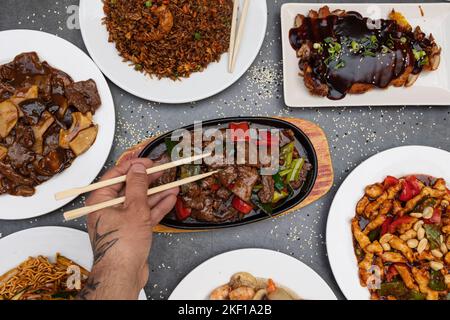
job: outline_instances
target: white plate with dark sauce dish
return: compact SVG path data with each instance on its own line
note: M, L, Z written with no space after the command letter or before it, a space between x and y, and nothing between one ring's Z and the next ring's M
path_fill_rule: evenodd
M426 52L426 45L415 51L419 58L404 58L414 56L412 46L404 50L407 43L415 43L413 32L403 33L393 43L388 36L392 33L385 33L385 37L378 31L383 27L378 27L373 43L378 47L369 49L366 41L372 33L365 29L362 35L350 27L346 29L345 38L337 40L337 25L339 25L340 35L344 34L342 22L328 25L333 33L328 32L318 38L312 38L312 28L322 28L319 34L326 30L324 26L319 27L320 21L316 19L306 31L302 26L300 33L289 32L294 28L296 16L300 14L307 17L311 9L317 12L326 4L310 3L290 3L282 5L281 14L285 103L290 107L370 106L383 105L448 105L450 100L450 68L448 59L450 46L450 9L450 3L363 3L327 4L330 10L345 10L347 16L354 11L376 24L382 19L387 19L392 10L399 12L406 18L413 30L418 25L428 38L431 33L441 50L439 67L433 71L422 71L413 85L409 87L404 86L398 87L391 85L385 88L387 84L393 84L390 80L398 78L405 74L406 66L414 65L415 70L419 70L423 67L415 67L426 63L420 56L421 51ZM291 42L300 48L307 33L307 39L312 39L310 49L313 55L317 52L326 66L324 68L310 67L316 77L310 77L315 81L310 81L309 87L319 88L317 81L329 88L338 89L339 93L348 92L348 83L362 82L354 79L365 79L364 84L377 84L370 90L361 94L334 95L335 90L316 90L326 96L312 95L305 85L304 78L300 75L299 60ZM391 65L392 60L397 62L392 63L402 71L385 72L385 66ZM332 55L328 49L336 53L336 46L330 47L327 38L334 40L330 44L338 43L338 54ZM387 61L381 69L377 60L382 62ZM414 63L409 64L403 61L418 61ZM388 74L388 81L381 80ZM393 55L397 55L397 60L393 60ZM364 59L359 63L359 55ZM331 54L333 59L326 60ZM330 33L334 37L327 37ZM384 70L380 72L372 70Z

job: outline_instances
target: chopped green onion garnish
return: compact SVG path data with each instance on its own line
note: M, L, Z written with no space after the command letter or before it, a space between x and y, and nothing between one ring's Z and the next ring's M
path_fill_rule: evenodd
M146 1L145 4L146 7L151 7L153 5L152 1Z
M195 32L194 36L195 40L200 40L201 38L202 37L200 32Z

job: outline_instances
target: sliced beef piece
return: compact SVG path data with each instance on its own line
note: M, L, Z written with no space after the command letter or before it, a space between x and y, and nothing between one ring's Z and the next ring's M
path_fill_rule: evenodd
M238 166L237 168L238 172L238 176L231 190L234 194L244 201L249 202L252 194L252 190L259 178L258 172L256 168L252 167L244 166Z
M217 173L217 176L219 181L222 185L227 187L235 181L238 176L238 171L236 167L234 166L228 166L223 170Z
M232 194L230 190L224 187L221 187L221 188L217 190L216 194L220 199L227 200L231 195Z
M23 53L16 56L13 61L15 72L14 71L16 77L29 76L44 75L46 71L44 67L40 61L39 57L36 52L30 52L26 53ZM18 80L20 79L15 79Z
M183 193L186 197L191 198L195 198L199 197L202 193L202 190L198 184L194 182L195 183L190 183L183 186L182 187Z
M263 175L261 179L263 188L258 192L258 196L262 203L271 203L273 199L274 193L274 181L272 176L268 175Z
M155 181L153 185L157 186L165 184L172 182L176 180L177 169L176 168L172 168L164 171L162 176ZM167 163L171 161L170 156L165 153L164 153L158 158L153 160L155 163L159 165Z
M228 221L233 221L237 219L240 214L232 207L230 205L211 197L207 197L204 202L204 206L201 210L193 209L191 217L199 221L203 221L207 222L218 223Z
M216 182L214 177L209 177L207 178L202 180L200 183L202 189L211 189L212 187Z
M34 161L35 157L35 153L29 149L24 147L24 146L16 142L13 145L8 148L8 157L9 161L15 169L18 169L23 167L24 165Z
M287 130L282 130L280 133L280 147L282 147L293 141L294 141L295 136L294 132L290 129L285 129Z
M15 185L21 185L32 186L33 184L33 180L26 177L24 177L17 173L10 164L6 164L2 162L0 162L0 174L6 178L8 180Z
M17 196L28 197L33 196L35 193L35 188L30 186L22 185L18 185L20 186L16 186L13 192L13 194Z
M88 79L90 80L76 82L69 84L66 88L66 96L68 100L69 105L72 105L80 111L80 112L84 113L91 112L93 115L101 104L101 100L97 88L96 83L92 79Z
M24 124L20 123L16 126L15 131L15 141L20 144L27 148L31 148L35 142L33 130L30 126L22 125Z
M5 83L2 83L0 79L0 102L4 102L3 101L8 99L12 96L14 95L14 91L15 91L14 87L11 86ZM1 68L0 71L1 73Z

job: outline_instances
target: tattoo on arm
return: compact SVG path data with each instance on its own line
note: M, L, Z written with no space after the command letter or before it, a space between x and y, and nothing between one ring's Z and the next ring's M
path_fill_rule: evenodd
M120 238L112 236L118 232L118 229L117 229L100 234L98 228L99 230L99 224L101 217L99 217L95 224L92 242L93 252L94 258L93 267L101 261L106 254L117 242ZM96 279L94 275L91 274L85 284L83 288L79 293L77 299L84 300L88 299L91 294L94 293L99 286L101 282Z
M98 228L101 217L96 221L94 231L92 244L93 248L94 260L93 266L100 262L107 252L109 250L116 244L119 239L118 238L106 239L110 236L118 232L118 229L112 230L102 234L99 233Z
M88 299L90 294L92 294L96 290L100 283L101 282L96 281L94 277L88 279L83 288L79 293L77 296L77 299L82 300L86 300Z

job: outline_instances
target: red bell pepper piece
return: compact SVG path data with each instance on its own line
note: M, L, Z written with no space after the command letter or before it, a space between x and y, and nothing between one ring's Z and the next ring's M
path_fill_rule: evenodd
M406 177L406 181L410 186L412 190L412 197L414 197L419 194L421 189L420 188L419 182L416 176L411 175L413 176L410 176Z
M407 176L403 182L402 190L400 195L399 198L400 201L407 201L411 199L420 193L420 186L418 181L416 177L414 176Z
M270 131L260 131L259 134L258 145L263 145L267 146L278 145L279 140L274 135L273 137Z
M399 274L396 268L395 269L395 264L391 264L393 265L390 265L386 274L386 280L389 282L391 282L395 276L397 276Z
M248 214L249 213L253 210L253 206L236 196L234 196L232 200L232 205L235 209L244 214Z
M393 220L393 218L392 217L388 217L383 223L381 227L381 232L380 230L381 236L389 232L389 227L391 224Z
M191 208L187 208L184 203L184 202L181 197L177 197L176 205L175 206L177 219L181 221L182 221L190 217L191 213Z
M402 190L400 194L399 199L401 201L405 201L403 202L410 200L412 197L412 190L409 184L405 181L403 181L402 184Z
M413 220L414 222L414 218L410 216L401 216L403 217L399 217L396 219L390 224L388 229L389 233L394 234L399 226L403 224L407 224L412 222Z
M399 181L400 180L392 176L387 176L384 181L383 183L384 189L387 189L392 186L396 185Z
M433 216L429 219L424 219L424 223L429 224L440 224L441 222L442 211L440 207L438 207L434 209Z
M241 122L239 123L231 123L229 124L229 128L231 131L231 138L233 142L240 141L248 141L250 140L249 131L249 124L246 122Z
M216 183L212 184L210 188L213 192L217 191L220 187L220 185Z

